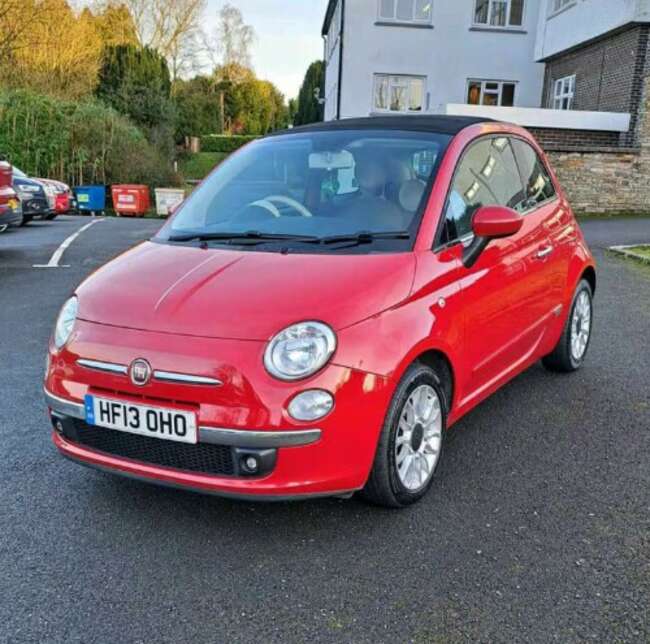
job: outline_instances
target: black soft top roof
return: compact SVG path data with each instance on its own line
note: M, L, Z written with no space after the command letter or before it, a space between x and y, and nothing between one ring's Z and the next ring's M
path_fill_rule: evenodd
M373 129L382 130L386 129L395 130L425 132L455 135L468 126L481 123L492 122L492 119L464 116L430 115L405 115L403 116L389 116L346 119L316 123L287 130L277 131L268 136L274 136L293 133L303 133L321 131L333 131L351 129Z

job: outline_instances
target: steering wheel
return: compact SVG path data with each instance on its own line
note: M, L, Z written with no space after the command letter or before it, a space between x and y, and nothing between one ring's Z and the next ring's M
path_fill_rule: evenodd
M296 210L301 216L309 218L313 217L312 213L302 204L294 199L283 195L272 195L249 204L252 206L257 206L265 209L271 213L275 217L280 217L282 216L279 210L274 204L277 203L287 205Z

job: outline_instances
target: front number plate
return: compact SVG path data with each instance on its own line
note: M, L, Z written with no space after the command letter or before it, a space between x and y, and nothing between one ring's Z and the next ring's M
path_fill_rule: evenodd
M124 401L119 401L88 395L85 398L86 422L89 424L129 433L161 439L193 444L197 443L197 428L196 413L129 403Z

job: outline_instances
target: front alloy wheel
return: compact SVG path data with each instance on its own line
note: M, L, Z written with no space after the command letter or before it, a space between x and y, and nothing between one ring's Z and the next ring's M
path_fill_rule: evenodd
M425 384L419 386L410 394L405 405L398 425L395 446L395 459L399 480L405 488L412 492L417 492L426 486L438 462L442 441L442 413L440 401L434 388Z
M362 494L367 500L378 505L395 508L410 505L423 497L431 486L443 452L443 441L446 428L447 404L441 381L436 371L427 365L415 363L406 372L399 384L390 405L379 440L371 473Z

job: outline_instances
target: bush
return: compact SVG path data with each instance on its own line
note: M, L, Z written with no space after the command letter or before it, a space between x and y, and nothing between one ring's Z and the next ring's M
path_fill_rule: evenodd
M127 118L101 103L91 100L72 103L21 91L0 92L0 152L8 155L10 161L32 176L51 177L75 185L86 183L144 183L154 186L179 182L172 172L170 162L157 147L149 143L143 133Z
M244 145L260 137L248 135L210 135L201 137L201 152L216 152L229 154L237 150Z

